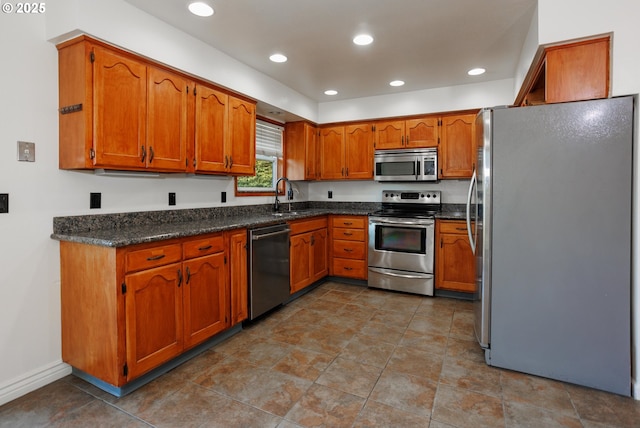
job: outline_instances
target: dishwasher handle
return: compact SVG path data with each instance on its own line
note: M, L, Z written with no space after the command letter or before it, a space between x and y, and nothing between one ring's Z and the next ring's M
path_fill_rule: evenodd
M252 240L256 241L264 239L271 237L285 234L289 234L290 230L291 229L285 229L285 230L268 233L259 235L254 235L252 236Z

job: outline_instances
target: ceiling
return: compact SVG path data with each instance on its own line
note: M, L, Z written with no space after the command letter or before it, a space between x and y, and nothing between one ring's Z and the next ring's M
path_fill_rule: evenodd
M215 14L209 18L196 17L187 10L188 0L125 0L136 7L195 37L317 102L324 102L459 85L514 77L516 66L535 8L537 0L204 0L214 8ZM352 42L353 36L363 32L371 34L375 40L370 46L357 46ZM286 63L272 63L268 57L277 51L289 57ZM475 67L485 68L488 72L479 76L469 76L466 71ZM399 79L407 82L403 87L391 87L388 82ZM335 97L323 94L328 88L339 92Z

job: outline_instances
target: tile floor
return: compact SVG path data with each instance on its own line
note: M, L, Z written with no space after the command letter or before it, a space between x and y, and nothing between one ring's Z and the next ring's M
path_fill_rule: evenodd
M71 375L0 407L0 427L68 426L75 427L302 427L640 427L640 402L607 393L486 366L473 336L471 303L443 298L429 298L369 289L364 287L329 282L126 397L117 399Z

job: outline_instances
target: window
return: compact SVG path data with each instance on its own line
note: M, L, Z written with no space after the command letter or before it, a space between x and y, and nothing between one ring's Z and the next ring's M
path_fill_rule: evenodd
M236 193L239 195L257 195L266 193L271 194L275 191L275 184L278 178L283 175L283 127L264 121L256 120L256 176L237 177L236 182Z

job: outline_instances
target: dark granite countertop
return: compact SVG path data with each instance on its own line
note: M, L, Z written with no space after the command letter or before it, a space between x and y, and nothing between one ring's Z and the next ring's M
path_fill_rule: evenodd
M355 215L367 215L375 209L365 206L350 206L300 208L292 207L293 214L288 213L286 205L282 216L275 216L268 209L254 210L241 207L237 210L221 209L208 209L194 214L192 210L180 210L186 213L173 211L140 213L129 213L86 216L58 217L54 218L54 231L51 235L51 239L110 247L121 247L136 244L154 242L168 239L186 237L241 228L252 228L285 223L290 220L295 220L330 214Z
M289 214L285 204L282 216L273 216L270 205L242 206L215 208L159 211L58 217L54 218L54 230L50 237L56 240L82 243L110 247L120 247L137 244L154 242L168 239L186 237L241 228L253 228L284 223L288 221L329 214L348 215L368 215L381 207L378 203L342 203L304 202L291 205L295 214ZM465 205L455 204L443 204L441 212L436 215L436 219L465 220Z

